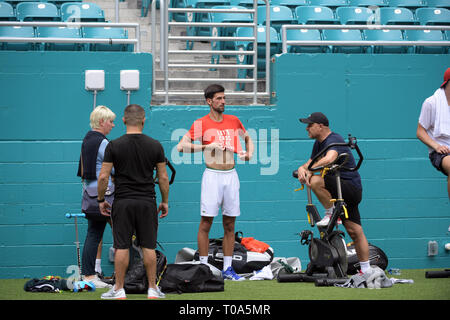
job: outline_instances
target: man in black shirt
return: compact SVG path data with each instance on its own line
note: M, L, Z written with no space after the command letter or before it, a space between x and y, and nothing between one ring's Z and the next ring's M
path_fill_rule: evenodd
M159 142L142 133L145 120L145 111L141 106L132 104L126 107L124 113L123 121L126 126L126 134L110 142L105 151L104 160L98 180L98 200L101 213L107 216L111 215L115 256L115 285L111 290L101 296L104 299L125 299L126 295L123 286L129 260L129 249L132 243L132 237L135 233L143 252L143 258L148 280L148 299L163 298L163 294L156 285L156 245L158 222L157 214L161 212L160 219L168 215L168 202L169 184L163 147ZM115 195L115 200L111 211L111 206L104 198L107 183L112 167L114 167ZM159 183L159 187L162 199L157 209L156 205L156 194L154 188L153 171L155 166Z
M312 152L310 159L304 164L298 168L298 180L303 184L308 185L326 210L325 217L316 225L321 226L328 225L333 208L333 203L329 200L337 198L337 190L335 177L328 174L323 178L308 170L308 167L314 157L322 150L332 143L345 143L344 139L338 134L331 131L329 127L329 122L327 118L323 113L317 112L311 114L308 118L298 119L303 123L307 124L307 130L309 137L316 140ZM369 246L361 225L361 221L358 206L362 198L362 190L361 177L357 171L341 171L341 177L342 195L346 204L349 218L343 221L344 226L354 242L358 258L360 262L361 270L364 273L370 270L369 255ZM333 162L342 153L349 153L349 158L347 163L349 167L356 167L355 160L349 147L343 146L337 146L329 149L324 156L315 163L314 167L324 166Z

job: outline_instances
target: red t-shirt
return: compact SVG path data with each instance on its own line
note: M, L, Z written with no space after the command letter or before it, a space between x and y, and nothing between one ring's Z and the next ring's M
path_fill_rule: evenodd
M223 114L223 119L220 123L213 120L207 115L197 120L195 120L187 134L193 142L195 140L201 141L202 145L207 145L213 142L217 142L223 144L226 149L237 153L241 152L242 148L239 137L243 135L246 131L240 120L236 116Z

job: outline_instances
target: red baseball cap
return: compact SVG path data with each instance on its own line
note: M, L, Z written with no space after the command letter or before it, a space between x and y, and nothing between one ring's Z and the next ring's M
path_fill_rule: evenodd
M450 79L450 68L447 68L447 69L444 74L444 81L442 85L440 87L442 88Z

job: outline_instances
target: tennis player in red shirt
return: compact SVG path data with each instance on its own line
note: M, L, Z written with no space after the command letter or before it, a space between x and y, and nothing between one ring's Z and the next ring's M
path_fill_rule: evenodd
M254 147L252 140L240 120L236 116L224 114L225 106L225 90L223 86L216 84L212 84L205 89L204 94L207 103L210 107L210 113L195 121L188 132L181 140L177 146L178 152L203 152L206 165L201 184L201 219L197 239L200 259L201 263L207 263L209 246L209 232L214 219L222 208L224 233L223 244L224 264L222 274L225 279L240 281L246 279L236 274L232 266L232 258L234 249L235 233L235 220L240 214L240 204L239 193L240 183L235 167L234 153L238 155L241 160L248 161L252 158ZM240 141L240 136L245 142L245 150L243 150ZM200 144L192 143L199 140Z

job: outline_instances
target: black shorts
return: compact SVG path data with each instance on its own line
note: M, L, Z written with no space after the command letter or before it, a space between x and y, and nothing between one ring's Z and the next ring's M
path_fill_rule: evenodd
M435 151L433 151L429 154L429 158L433 166L439 171L443 173L448 176L448 175L442 168L442 162L444 157L449 156L450 156L450 154L442 154Z
M361 220L358 206L362 199L362 190L357 187L352 183L348 181L341 178L341 189L343 198L346 204L349 220L361 226ZM337 199L337 191L336 180L335 176L326 175L324 179L325 184L325 188L331 193L333 199ZM345 220L345 217L341 219Z
M141 247L152 249L156 248L158 221L156 203L155 199L153 201L138 199L115 199L112 207L112 211L111 215L112 219L112 229L114 248L119 249L129 249L132 245L132 236L135 234Z

